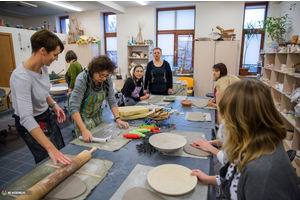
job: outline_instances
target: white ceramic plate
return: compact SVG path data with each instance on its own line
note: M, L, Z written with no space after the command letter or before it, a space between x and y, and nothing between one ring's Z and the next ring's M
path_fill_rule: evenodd
M50 94L55 95L60 95L64 94L68 91L68 87L64 87L60 86L62 87L51 87L50 92Z
M166 165L161 165L152 169L148 174L147 179L149 184L154 190L163 194L170 195L182 195L187 193L193 190L197 184L197 177L189 174L192 172L192 171L186 167L180 165L172 164L164 164Z
M167 153L171 153L181 148L186 144L186 140L185 137L182 136L177 134L169 133L161 133L153 135L149 138L149 143L158 150Z

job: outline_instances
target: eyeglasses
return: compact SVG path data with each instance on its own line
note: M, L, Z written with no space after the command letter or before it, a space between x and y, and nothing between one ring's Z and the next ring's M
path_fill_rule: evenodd
M106 79L112 76L110 75L112 74L105 75L101 74L98 72L100 78L106 78Z

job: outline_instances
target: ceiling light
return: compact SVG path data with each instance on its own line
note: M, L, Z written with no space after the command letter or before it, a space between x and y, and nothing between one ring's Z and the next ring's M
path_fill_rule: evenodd
M75 7L69 5L64 3L51 1L45 1L45 2L55 5L69 9L76 11L77 11L81 12L82 10L82 9Z
M22 1L19 2L24 6L31 7L39 7L37 5L29 3Z
M138 2L140 4L145 6L146 5L148 4L144 1L135 1Z

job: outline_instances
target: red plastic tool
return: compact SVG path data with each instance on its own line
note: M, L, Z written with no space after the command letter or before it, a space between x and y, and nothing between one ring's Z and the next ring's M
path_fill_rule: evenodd
M142 137L142 136L137 134L133 134L127 133L129 134L123 134L123 138L124 137L131 139L137 139Z

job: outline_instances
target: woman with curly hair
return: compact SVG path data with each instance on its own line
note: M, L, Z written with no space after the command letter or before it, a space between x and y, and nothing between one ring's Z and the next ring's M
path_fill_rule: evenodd
M253 80L243 80L230 85L225 91L224 95L219 103L219 114L226 121L225 126L227 137L226 141L223 147L227 154L229 162L220 169L220 176L210 176L205 174L199 170L193 170L191 174L197 176L199 181L205 184L211 184L220 186L226 199L257 200L298 200L300 195L298 178L294 169L283 146L282 140L286 137L286 131L281 117L275 107L271 96L270 89L260 82Z
M113 114L116 122L120 128L124 125L127 129L130 125L126 122L123 122L120 118L116 100L114 95L113 86L113 82L111 78L111 75L116 67L114 63L106 56L99 56L93 60L89 63L88 70L84 71L78 75L75 82L75 86L69 96L69 112L73 119L73 123L76 135L78 138L82 133L83 140L86 142L92 142L92 135L90 131L93 128L97 126L101 123L103 117L102 112L102 103L104 99L107 99L108 103Z

